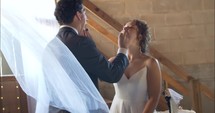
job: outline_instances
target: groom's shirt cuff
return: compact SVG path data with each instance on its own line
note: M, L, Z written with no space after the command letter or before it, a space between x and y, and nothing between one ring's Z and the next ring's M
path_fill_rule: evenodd
M124 48L119 48L117 52L118 53L116 54L121 53L125 54L128 59L128 49Z

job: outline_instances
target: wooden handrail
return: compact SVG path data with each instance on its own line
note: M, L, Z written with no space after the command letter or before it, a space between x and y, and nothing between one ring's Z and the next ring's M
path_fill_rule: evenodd
M153 56L159 60L159 62L160 62L167 67L177 75L179 76L188 83L190 80L195 79L191 76L181 68L173 63L160 53L155 49L154 48L150 46L150 52Z
M213 93L209 88L204 85L200 83L200 89L202 93L208 97L210 98L208 99L212 99L210 100L214 101L214 94Z
M194 80L194 78L181 68L173 63L160 53L152 47L150 45L150 53L156 58L164 65L168 68L178 76L188 83L192 80ZM85 6L87 10L88 10L94 14L98 17L103 20L114 28L119 31L122 29L122 25L118 22L113 19L103 11L97 7L91 2L88 0L84 0L83 3ZM110 36L105 36L115 44L117 44L117 38L114 38L114 36L109 34L107 30L105 30L102 26L98 24L94 21L91 19L89 19L89 23L88 24L95 28L104 35L108 35L107 34ZM200 85L201 92L209 98L214 101L214 93L205 86L203 84L199 83Z
M122 30L123 26L118 22L109 16L103 11L91 2L88 0L83 0L83 3L85 7L86 7L88 11L93 12L91 13L96 14L96 16L103 20L107 23L113 27L117 30L119 31Z
M116 36L115 36L107 31L106 29L94 21L92 18L88 17L88 22L87 20L88 25L94 28L95 28L95 30L101 33L105 36L108 37L109 40L113 42L113 44L117 45L116 41L117 43L117 39Z
M162 70L162 76L165 81L179 91L184 95L188 95L186 96L190 95L188 90L182 85L177 81L169 75L169 74Z

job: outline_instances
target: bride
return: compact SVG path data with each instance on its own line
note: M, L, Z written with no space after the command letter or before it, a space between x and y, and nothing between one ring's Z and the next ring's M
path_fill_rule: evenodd
M58 112L59 109L66 110L73 113L107 113L109 112L108 108L103 99L91 81L89 77L85 71L74 56L61 41L56 38L55 37L59 26L57 24L53 15L55 5L54 0L2 0L1 9L1 50L7 61L14 75L22 88L27 95L33 98L36 102L36 104L29 107L36 107L35 111L30 111L32 112L39 113ZM60 62L60 58L56 57L57 54L62 54L67 61ZM46 47L48 43L51 39L55 39L53 44L47 48ZM57 52L50 51L56 48L56 47L61 50ZM51 109L54 111L49 111L50 106L57 109Z

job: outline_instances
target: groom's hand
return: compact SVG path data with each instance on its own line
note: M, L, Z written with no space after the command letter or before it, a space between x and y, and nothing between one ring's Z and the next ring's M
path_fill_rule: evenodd
M83 32L80 32L80 35L83 36L93 39L92 38L90 34L88 29L86 28L81 31Z
M123 48L127 49L128 48L130 44L130 40L129 37L127 37L125 32L120 32L118 38L118 44L119 48Z

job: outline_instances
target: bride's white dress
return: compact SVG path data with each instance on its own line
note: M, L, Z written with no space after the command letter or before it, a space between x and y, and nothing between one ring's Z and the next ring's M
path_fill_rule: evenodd
M125 74L123 75L121 79L118 83L114 83L115 93L114 99L110 109L110 113L142 113L143 110L148 97L147 92L147 68L145 67L135 73L128 79Z

